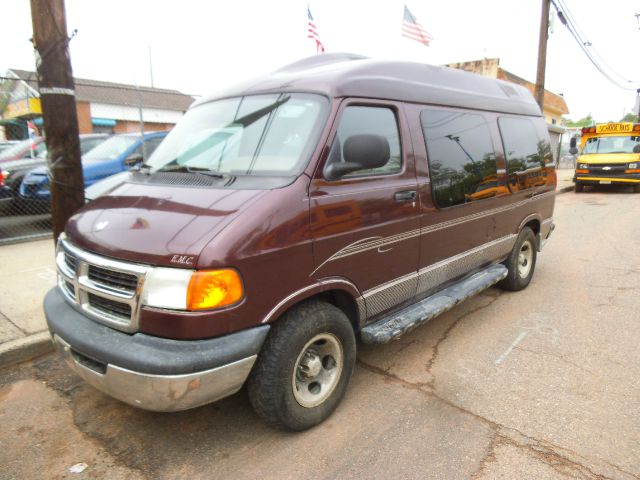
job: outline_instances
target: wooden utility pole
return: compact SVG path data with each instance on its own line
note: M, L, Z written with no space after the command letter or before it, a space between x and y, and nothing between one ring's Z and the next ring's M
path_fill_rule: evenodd
M84 186L79 143L79 134L74 84L69 53L64 0L30 0L33 26L33 44L37 53L36 58L37 73L47 147L50 176L52 227L55 241L63 230L66 222L84 203Z
M545 80L546 58L549 20L549 14L550 0L542 0L542 6L539 41L538 57L536 83L535 88L535 98L541 110L543 110L544 102L544 88Z

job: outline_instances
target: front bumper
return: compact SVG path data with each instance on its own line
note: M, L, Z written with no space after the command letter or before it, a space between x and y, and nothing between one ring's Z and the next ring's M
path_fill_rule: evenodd
M154 411L179 411L197 407L231 395L241 388L249 374L270 327L266 325L207 340L176 340L160 338L138 333L132 335L112 329L89 319L77 311L65 301L58 289L54 287L45 297L44 310L53 341L71 368L88 383L107 394L133 406Z
M609 176L601 174L575 174L574 181L576 181L586 185L615 184L622 184L631 185L640 184L640 174L609 175Z

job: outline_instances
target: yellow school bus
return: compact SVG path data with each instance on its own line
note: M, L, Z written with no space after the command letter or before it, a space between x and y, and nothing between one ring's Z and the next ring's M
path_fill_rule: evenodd
M640 124L628 123L607 123L583 128L580 143L580 150L577 160L574 180L576 192L582 192L585 186L594 185L625 184L633 186L635 192L640 193ZM572 139L572 153L577 153L574 139Z

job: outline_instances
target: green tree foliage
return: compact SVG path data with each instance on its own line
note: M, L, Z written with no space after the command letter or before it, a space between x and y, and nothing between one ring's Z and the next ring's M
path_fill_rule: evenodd
M596 121L593 118L591 114L589 114L583 118L576 121L569 119L564 119L564 125L568 127L576 127L580 128L595 125Z
M636 114L632 113L628 113L619 121L622 122L638 122L638 117Z

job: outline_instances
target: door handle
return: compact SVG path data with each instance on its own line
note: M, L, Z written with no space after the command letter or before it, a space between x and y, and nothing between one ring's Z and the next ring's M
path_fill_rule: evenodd
M415 191L401 191L403 192L399 192L395 193L394 197L397 202L412 202L416 200L417 196L417 192Z

